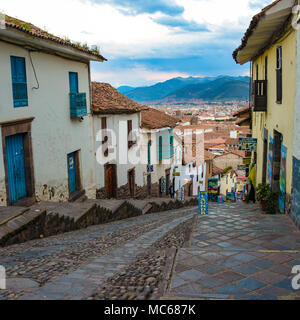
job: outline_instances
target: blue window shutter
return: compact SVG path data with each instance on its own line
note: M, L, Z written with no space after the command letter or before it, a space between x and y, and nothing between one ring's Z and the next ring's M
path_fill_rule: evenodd
M79 92L78 79L78 73L74 72L70 72L69 75L70 92L71 93L77 93Z
M151 165L151 141L149 141L148 144L148 165Z
M174 153L174 137L172 136L170 136L170 157L173 157Z
M14 107L19 107L28 106L27 80L26 73L26 69L25 58L21 57L16 57L12 56L11 59L11 67L12 81L13 93Z
M159 160L162 160L163 158L163 143L162 139L163 139L161 135L159 138Z

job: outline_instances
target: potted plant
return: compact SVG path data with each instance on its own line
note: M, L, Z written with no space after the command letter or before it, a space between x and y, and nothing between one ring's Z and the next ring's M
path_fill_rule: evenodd
M269 192L267 198L266 209L266 213L269 214L276 214L278 211L278 200L279 194L278 192L270 191Z
M257 188L256 189L257 199L260 203L263 211L266 211L267 209L267 201L270 191L271 191L270 186L270 185L263 184L259 184Z

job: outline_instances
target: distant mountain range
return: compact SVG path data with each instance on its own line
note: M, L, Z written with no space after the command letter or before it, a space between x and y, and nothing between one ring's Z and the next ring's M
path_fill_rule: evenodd
M215 101L238 100L249 100L249 86L250 78L246 76L235 77L225 76L221 76L217 77L203 77L175 78L147 87L140 87L136 88L127 86L122 86L117 89L129 98L140 103L147 102L147 103L155 101L157 103L167 101L179 101L177 100L185 101L194 100Z

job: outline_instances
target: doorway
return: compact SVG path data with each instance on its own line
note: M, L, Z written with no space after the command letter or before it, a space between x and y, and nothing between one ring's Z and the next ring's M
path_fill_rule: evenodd
M6 137L6 153L7 167L8 177L9 199L10 203L14 204L19 202L27 197L26 174L25 167L24 144L24 134L17 134L10 136Z
M109 199L116 198L117 196L117 192L116 190L117 186L117 182L116 165L114 164L109 164L105 165L105 181L106 193L106 197Z
M170 192L170 169L166 170L166 196L169 196Z
M133 170L128 171L128 181L130 197L133 198L134 198L135 194L135 169L131 169Z
M282 134L275 130L274 131L274 138L273 155L272 182L272 187L273 191L278 192L280 191L280 178L281 158L281 152L282 138Z
M147 196L151 196L151 174L148 174L147 177Z
M265 184L266 184L267 180L267 171L268 153L268 130L266 129L264 129L264 133L263 150L263 157L262 174L262 183Z
M69 187L69 192L70 196L76 192L81 190L80 168L79 155L79 151L77 151L72 153L68 154L67 158L68 158L68 167Z

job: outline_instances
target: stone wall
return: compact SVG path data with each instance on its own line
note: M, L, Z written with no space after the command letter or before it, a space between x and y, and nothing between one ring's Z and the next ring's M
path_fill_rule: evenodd
M76 221L68 217L62 216L57 213L46 214L46 211L26 225L7 235L0 239L0 246L6 246L25 242L30 240L42 238L64 233L85 228L89 226L102 224L125 219L142 215L142 212L125 201L124 204L114 213L96 205L92 206L81 218Z
M300 162L297 158L293 157L293 188L292 201L292 205L291 214L295 222L300 229Z
M3 178L4 179L0 179L0 206L6 206L7 204L7 198L5 184L5 179Z

